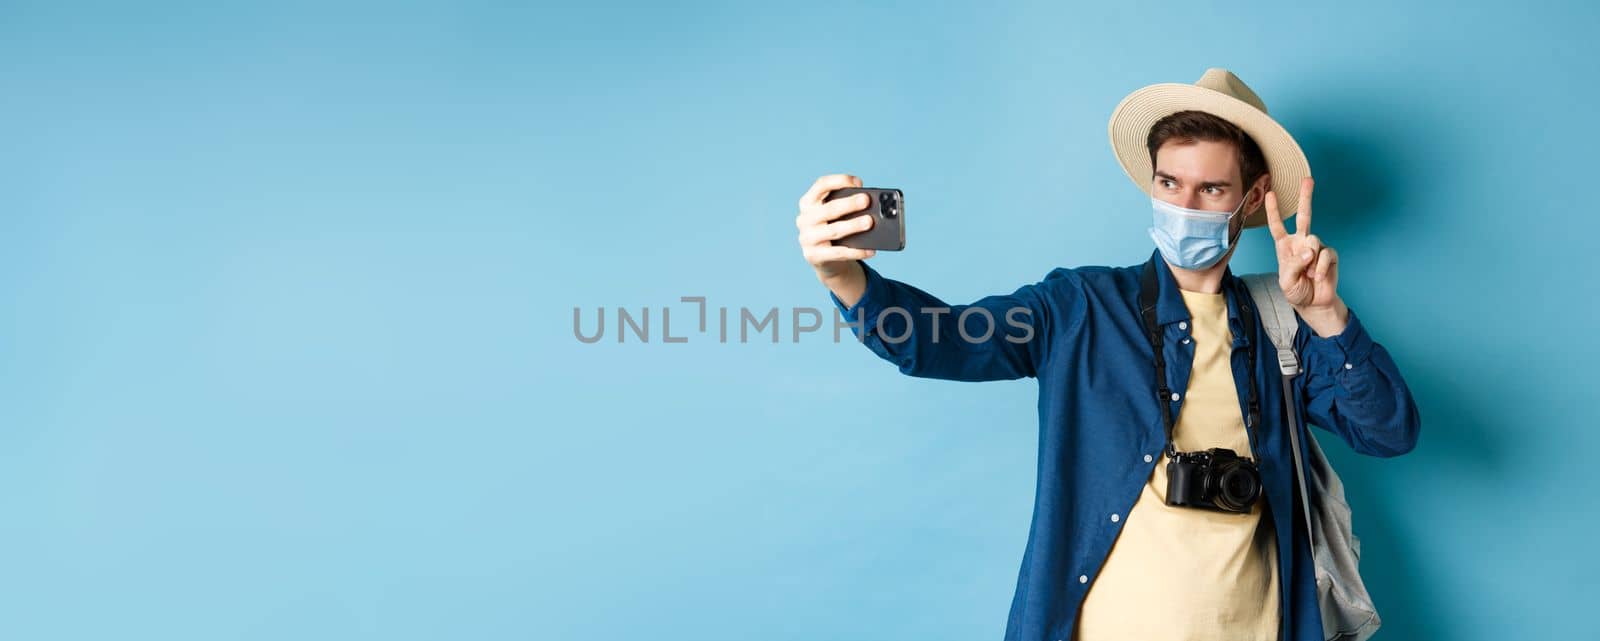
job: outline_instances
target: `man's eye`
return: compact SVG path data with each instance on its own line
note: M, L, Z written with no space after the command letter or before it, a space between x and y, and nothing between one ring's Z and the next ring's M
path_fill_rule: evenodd
M1220 192L1220 188L1213 186L1212 187L1208 187L1205 189L1212 190L1213 195L1214 194L1219 194Z
M1162 186L1170 189L1173 188L1174 183L1169 180L1162 180L1161 182Z

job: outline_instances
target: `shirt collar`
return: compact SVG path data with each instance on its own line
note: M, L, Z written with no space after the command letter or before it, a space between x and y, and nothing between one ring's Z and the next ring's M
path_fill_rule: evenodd
M1151 253L1150 261L1155 261L1158 285L1156 312L1157 323L1164 326L1181 321L1189 321L1192 317L1183 299L1171 268L1161 256L1158 248ZM1229 324L1235 347L1249 347L1251 338L1244 335L1239 306L1242 291L1244 297L1248 298L1247 286L1232 273L1230 265L1225 267L1220 287L1226 298Z

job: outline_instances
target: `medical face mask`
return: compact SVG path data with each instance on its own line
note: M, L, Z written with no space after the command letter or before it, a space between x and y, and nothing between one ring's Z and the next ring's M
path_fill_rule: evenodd
M1152 196L1154 224L1148 231L1164 258L1173 265L1190 270L1203 270L1213 265L1228 252L1230 245L1228 230L1230 219L1239 212L1247 198L1231 213L1189 209L1177 206Z

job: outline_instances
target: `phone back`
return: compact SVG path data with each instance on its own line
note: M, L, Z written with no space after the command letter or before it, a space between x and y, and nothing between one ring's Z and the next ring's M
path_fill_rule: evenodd
M905 226L904 221L905 209L903 193L899 189L876 188L858 188L850 187L832 191L823 201L826 202L860 193L867 193L871 201L867 209L846 214L832 222L850 220L858 216L873 216L874 225L867 230L835 240L833 244L854 248L893 251L903 250L905 246Z

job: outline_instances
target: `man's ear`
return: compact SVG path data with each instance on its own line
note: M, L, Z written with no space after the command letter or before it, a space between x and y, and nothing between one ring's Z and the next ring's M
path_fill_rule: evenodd
M1249 197L1255 198L1255 203L1249 207L1251 211L1262 206L1264 204L1266 192L1271 189L1271 177L1270 173L1265 173L1257 179L1252 187L1252 192Z

